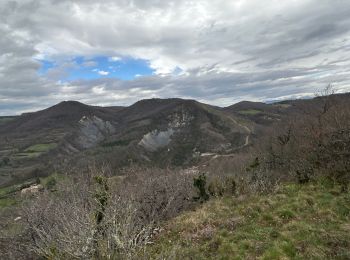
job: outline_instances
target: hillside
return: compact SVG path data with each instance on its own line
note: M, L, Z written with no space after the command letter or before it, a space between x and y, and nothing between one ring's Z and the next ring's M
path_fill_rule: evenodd
M237 115L252 121L257 124L262 125L270 125L277 121L282 119L282 118L287 116L288 113L291 106L290 104L283 104L279 103L273 104L267 104L260 102L255 102L243 101L228 107L225 107L223 110L231 114Z
M80 148L91 143L94 144L98 139L102 139L102 135L108 132L103 122L106 122L113 117L113 114L121 108L117 107L113 108L102 108L89 106L75 101L66 101L41 111L31 113L27 113L11 119L0 125L0 186L9 183L14 183L23 181L30 178L37 177L46 173L41 173L54 165L57 155L66 155L71 152L78 152ZM86 129L93 128L91 133L86 134ZM85 117L85 122L79 121ZM87 120L92 117L92 121Z
M26 180L49 175L56 169L68 172L74 168L82 170L91 160L98 165L110 165L114 170L132 164L166 167L188 167L197 165L209 158L218 158L222 156L232 156L260 143L271 135L271 131L275 131L275 125L281 123L288 125L296 118L309 114L321 113L325 98L319 97L311 100L293 100L270 104L244 101L225 108L216 107L194 101L175 98L171 99L154 99L142 100L128 107L102 107L90 106L74 101L66 101L41 111L26 114L16 117L2 117L0 127L0 186L18 183ZM331 97L333 103L348 105L350 94L339 94Z
M350 209L349 205L350 199L349 193L345 194L339 193L339 187L333 186L328 182L320 182L305 185L289 184L279 187L274 194L257 196L226 197L212 200L193 212L187 212L165 224L160 234L155 238L142 256L147 259L299 259L350 259L350 237L349 233Z
M140 101L128 107L100 107L90 106L74 101L62 102L45 110L25 114L0 125L0 161L4 161L0 167L0 185L9 184L44 175L58 167L63 168L80 167L88 161L93 160L101 164L106 162L116 167L123 166L131 161L143 164L151 163L155 165L181 165L190 163L204 153L227 153L243 145L249 132L246 127L236 121L234 115L229 115L214 107L191 100L173 99L152 99Z
M295 100L272 104L242 102L227 108L218 108L192 100L172 99L153 99L140 101L129 107L102 108L88 106L75 102L65 102L45 110L10 119L2 126L3 142L10 146L2 149L0 170L2 186L0 190L0 251L9 252L8 259L70 259L331 259L349 259L349 221L350 117L349 94L324 96L309 100ZM29 134L20 136L14 126L27 130Z

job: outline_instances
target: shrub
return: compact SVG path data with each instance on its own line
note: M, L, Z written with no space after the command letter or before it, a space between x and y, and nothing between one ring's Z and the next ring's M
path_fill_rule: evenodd
M308 169L296 170L296 174L297 178L299 184L305 184L309 182L310 180L311 174L312 176L313 169L311 168L306 168Z
M215 178L211 180L208 186L208 191L210 195L215 197L222 196L224 195L225 191L225 187L223 181L222 182L219 178Z
M212 177L210 181L209 182L208 188L208 192L211 196L216 197L220 197L226 195L236 195L236 181L234 177L230 175L226 175L228 176L220 176L222 177L216 176Z
M57 183L56 178L52 176L50 177L49 177L45 185L46 189L49 190L53 190L55 187Z
M159 232L159 222L175 216L182 211L191 207L195 203L190 199L193 195L192 175L179 172L152 169L130 168L123 177L118 176L110 177L106 171L92 169L93 172L82 175L75 175L73 179L68 179L63 183L57 182L57 193L44 192L39 196L26 204L21 215L25 221L23 236L29 239L24 245L27 251L34 252L39 258L52 259L131 259L134 253L149 242L152 237Z
M199 195L193 198L196 200L202 201L200 202L207 201L209 198L209 196L206 190L207 178L205 174L203 173L197 177L194 178L193 183L193 184L197 191L197 195Z

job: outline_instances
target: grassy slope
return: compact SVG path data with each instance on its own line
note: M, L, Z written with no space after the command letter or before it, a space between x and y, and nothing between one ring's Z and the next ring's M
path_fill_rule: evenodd
M330 187L324 184L317 183L303 186L292 184L281 187L277 193L269 195L240 198L223 198L212 200L193 212L188 212L169 222L154 243L146 249L146 258L197 259L329 259L350 259L350 194L340 194L337 187Z
M12 206L16 204L16 201L13 196L11 196L12 191L12 187L6 187L4 188L0 188L0 211L3 208Z
M20 184L19 184L6 187L0 188L0 211L3 209L9 208L13 206L19 205L22 201L21 195L20 197L19 195L20 191L22 188L21 187L24 183ZM61 182L65 181L67 177L63 175L55 173L49 176L40 178L40 184L47 189L50 181L52 186L56 185L57 182ZM53 179L55 180L53 185Z
M3 124L4 124L13 120L16 119L16 116L0 116L0 125Z
M262 111L254 109L249 109L247 110L242 110L238 112L239 114L246 115L256 115L262 113Z
M24 150L23 152L17 153L14 156L15 159L28 158L35 158L57 147L57 144L55 143L49 143L47 144L36 144L29 147Z

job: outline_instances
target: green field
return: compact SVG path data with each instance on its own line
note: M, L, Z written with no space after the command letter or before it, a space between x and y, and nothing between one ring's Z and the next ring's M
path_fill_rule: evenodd
M48 152L48 151L53 149L57 147L57 144L55 143L49 143L47 144L36 144L29 147L24 150L25 152L30 153L41 153Z
M247 110L243 110L239 111L239 114L244 115L256 115L262 113L262 111L253 109L249 109Z
M0 197L2 197L6 195L7 195L13 191L13 187L3 187L5 188L0 188Z
M23 183L6 187L0 188L0 209L12 206L20 202L20 201L16 195L20 192L23 187L28 187L31 185L35 184L35 182L25 182ZM46 177L41 177L40 180L40 184L45 188L49 189L53 189L55 185L59 182L64 182L62 181L66 180L66 176L61 174L55 173L51 175Z
M15 160L16 159L27 158L35 158L41 155L43 153L39 152L26 152L22 153L18 153L14 155Z
M319 183L315 183L303 186L292 184L281 187L275 194L261 196L241 197L237 198L227 197L210 201L195 211L186 213L169 222L164 226L164 230L158 238L153 241L154 245L148 246L144 257L151 259L276 259L350 259L350 193L339 193L340 188L335 186L329 186Z
M14 158L18 160L21 159L28 159L35 158L57 147L57 144L55 143L49 143L47 144L37 144L30 146L21 152L14 154Z
M9 207L14 205L16 204L16 200L14 198L10 197L4 197L6 198L0 197L0 209L3 208Z
M0 209L3 208L11 206L17 203L14 197L12 196L14 191L14 187L3 187L5 188L0 188Z
M17 117L15 116L0 116L0 124L3 124L11 121L15 119Z

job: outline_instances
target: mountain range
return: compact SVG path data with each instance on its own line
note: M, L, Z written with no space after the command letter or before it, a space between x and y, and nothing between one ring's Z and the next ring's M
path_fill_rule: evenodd
M269 104L244 101L228 107L218 107L205 104L192 100L173 98L171 99L149 99L139 101L132 105L127 107L118 106L110 107L89 106L76 101L65 101L46 109L36 112L23 114L19 116L0 117L0 186L4 186L51 174L54 171L61 171L74 168L78 169L89 164L107 164L114 168L119 168L132 164L143 164L164 167L186 167L194 165L204 157L209 156L217 156L238 153L257 143L262 136L277 123L285 120L289 120L306 110L315 109L320 105L320 97L308 100L292 100ZM340 94L335 97L344 100L350 99L350 94Z

